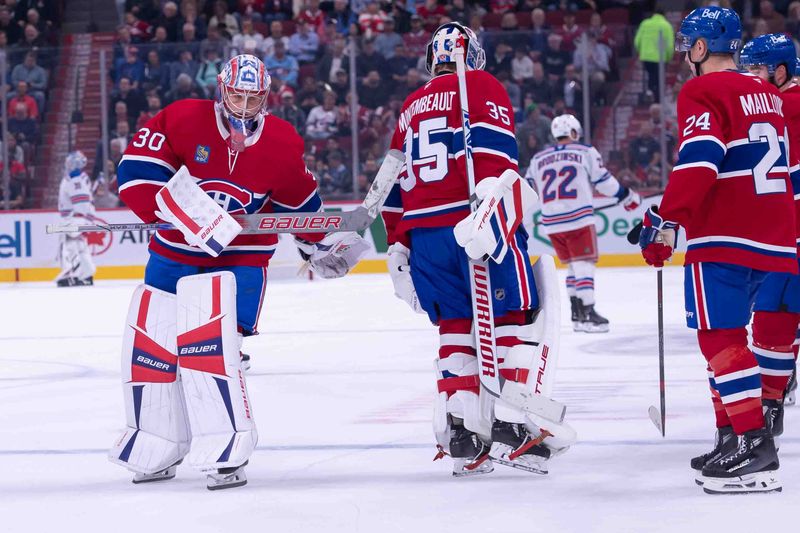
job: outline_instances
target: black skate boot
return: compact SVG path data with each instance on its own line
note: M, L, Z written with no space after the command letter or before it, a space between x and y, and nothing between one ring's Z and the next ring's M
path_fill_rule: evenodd
M779 461L773 438L768 429L761 429L747 432L737 437L737 448L714 461L707 463L702 470L702 474L705 479L704 491L709 494L718 494L764 492L774 492L782 490L782 486L777 476Z
M765 424L766 429L769 430L773 437L778 437L782 435L783 431L783 427L784 411L783 402L779 400L763 400L763 408Z
M796 401L797 381L797 373L796 368L792 374L786 389L784 396L784 406L791 406L795 405Z
M439 450L433 461L443 458L446 455L450 455L454 460L453 477L463 477L489 473L494 470L489 454L488 446L483 442L477 434L467 429L460 422L451 424L450 434L449 453L441 446L436 446Z
M581 314L581 331L589 333L603 333L609 331L609 321L594 310L594 304L590 305L582 305Z
M207 474L207 488L212 491L239 487L243 486L247 483L244 468L248 463L246 460L242 465L235 467L218 468L216 472Z
M714 448L709 452L696 457L692 458L690 462L691 468L697 471L696 483L702 486L705 480L701 473L702 470L705 465L736 449L738 442L731 426L726 426L718 428L715 435Z
M73 277L66 277L68 278L63 278L58 280L56 283L57 283L57 287L69 287L76 286L78 283L78 279Z
M91 275L90 277L83 279L74 278L75 283L74 284L74 285L79 286L91 286L95 283L93 283L93 278Z
M510 423L496 420L492 428L492 444L490 455L492 459L504 465L543 475L548 473L547 462L551 455L551 450L540 442L550 433L545 433L541 435L535 435L528 431L525 425L520 423Z
M582 309L580 299L574 296L570 296L571 314L571 318L573 329L575 332L582 331L581 317Z

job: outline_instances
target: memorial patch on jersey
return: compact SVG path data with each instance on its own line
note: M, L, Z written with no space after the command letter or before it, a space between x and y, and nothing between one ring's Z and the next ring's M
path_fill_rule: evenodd
M207 163L210 155L210 150L209 146L201 145L197 145L194 159L196 162L205 164Z
M180 360L181 367L213 374L226 375L223 354L222 334L221 325L224 315L216 318L212 321L178 336L178 356Z

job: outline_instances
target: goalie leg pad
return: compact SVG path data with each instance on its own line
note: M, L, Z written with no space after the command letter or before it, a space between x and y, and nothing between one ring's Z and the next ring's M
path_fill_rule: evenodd
M240 337L237 332L236 281L232 272L214 272L181 278L177 283L178 353L181 375L193 437L189 461L193 467L205 471L242 466L249 458L257 443L257 434L240 359Z
M434 431L438 443L449 451L450 433L450 416L462 419L465 428L476 433L488 442L491 432L491 408L482 403L478 393L480 387L474 335L472 331L472 321L467 319L440 320L440 342L439 357L436 362L438 396L434 413Z
M122 375L127 427L109 452L109 459L139 474L152 474L167 469L181 460L188 453L191 437L182 389L177 374L176 339L176 296L147 285L140 285L135 291L130 306L123 339L122 362Z
M82 280L92 277L96 273L96 268L93 261L86 241L81 234L69 234L61 236L61 240L59 254L59 259L62 271L57 276L56 281L71 278Z

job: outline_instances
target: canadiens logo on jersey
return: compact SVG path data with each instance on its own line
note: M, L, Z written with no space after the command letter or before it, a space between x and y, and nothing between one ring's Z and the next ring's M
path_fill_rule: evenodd
M213 180L201 180L198 185L224 209L232 214L242 214L247 213L254 198L254 194L250 191L229 181L212 179Z
M210 150L209 146L197 145L194 160L199 163L203 163L203 164L207 163L210 155Z

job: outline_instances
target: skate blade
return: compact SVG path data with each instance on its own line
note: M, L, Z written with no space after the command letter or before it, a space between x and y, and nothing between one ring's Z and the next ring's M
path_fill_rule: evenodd
M784 401L784 407L787 406L794 406L796 403L796 395L794 392L790 392L792 393L787 394Z
M240 487L247 484L247 479L242 479L228 483L214 484L208 484L207 486L208 490L212 491L221 490Z
M610 331L609 325L583 325L582 331L588 333L606 333Z
M490 473L494 471L494 466L491 459L487 459L475 468L466 468L472 463L468 463L464 460L454 459L454 465L452 475L457 478L468 477L472 477Z
M582 326L580 322L574 322L573 320L572 325L574 333L575 332L582 332L583 330Z
M506 458L493 458L495 462L499 463L499 464L539 475L548 475L548 469L542 465L533 463L523 463L518 460L514 461Z
M548 470L544 463L537 460L529 460L534 456L528 455L523 455L515 459L510 459L510 454L514 451L510 446L497 443L493 443L490 453L492 460L502 465L541 475L548 475ZM543 458L541 461L545 461Z
M139 484L171 480L176 477L176 472L177 468L172 467L163 471L152 474L136 474L132 480L132 484Z
M705 493L714 495L727 494L739 494L758 493L781 492L783 487L777 477L777 471L768 471L734 478L719 478L705 477L703 488Z

